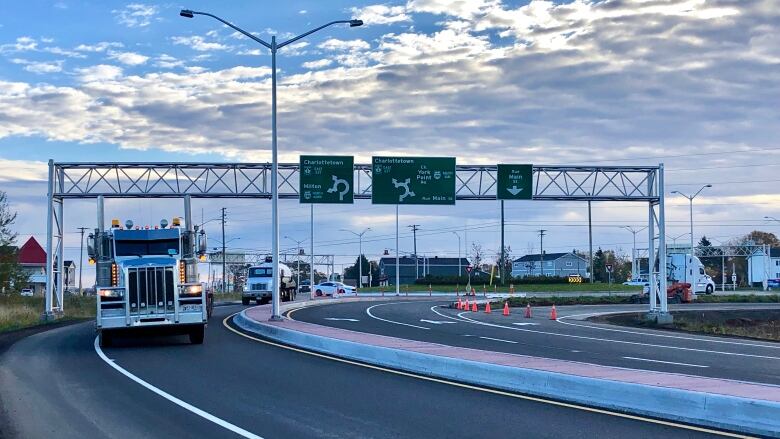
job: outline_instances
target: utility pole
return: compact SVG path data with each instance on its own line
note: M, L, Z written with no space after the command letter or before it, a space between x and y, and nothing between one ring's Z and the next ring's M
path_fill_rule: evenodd
M504 214L504 202L503 198L500 202L501 212L501 222L500 239L501 243L500 258L500 265L499 274L501 278L501 282L502 286L504 285L506 261L505 260L505 244L504 240L505 236L504 225L505 227Z
M543 238L546 231L545 229L541 229L537 232L539 232L540 240L540 272L543 277L544 274L544 259L543 242Z
M83 256L83 250L84 242L83 240L85 231L89 229L86 227L79 227L79 229L81 236L80 256L79 263L79 294L83 296L82 281Z
M222 238L222 292L224 295L227 291L226 278L226 249L225 230L226 208L222 207L221 210L221 216Z
M414 224L406 226L411 228L413 232L414 240L414 248L415 268L416 270L415 275L415 279L419 279L419 266L417 253L416 238L416 231L419 230L419 225L415 224Z
M591 200L588 200L588 220L589 242L589 272L590 270L589 277L590 283L594 283L593 253L592 230Z

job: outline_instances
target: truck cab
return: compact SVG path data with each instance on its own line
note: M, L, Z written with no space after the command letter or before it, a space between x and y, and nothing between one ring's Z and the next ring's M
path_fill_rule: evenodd
M242 293L242 305L248 305L253 299L258 305L269 303L272 299L273 269L273 263L271 257L266 257L264 262L258 265L248 267L247 278ZM296 283L291 269L285 264L279 263L279 277L280 301L286 301L293 300L296 287Z
M698 257L688 254L669 254L667 258L668 278L681 283L687 283L691 284L691 289L694 294L712 294L715 288L715 284L713 280L706 272L703 264Z
M149 227L134 226L133 221L127 220L124 229L115 218L109 230L102 231L97 229L89 237L88 251L91 263L96 264L96 280L97 308L96 325L101 346L110 345L113 338L120 333L187 334L193 344L202 344L208 315L207 293L198 279L197 266L199 258L205 254L206 244L205 233L182 228L180 218L174 218L169 228L167 220L162 220L159 226Z

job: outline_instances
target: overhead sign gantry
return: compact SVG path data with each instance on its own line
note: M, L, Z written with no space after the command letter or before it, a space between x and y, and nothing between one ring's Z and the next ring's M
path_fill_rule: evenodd
M267 163L58 163L49 161L47 243L47 266L52 268L51 275L47 277L46 314L62 309L63 289L63 251L63 223L64 203L65 199L133 198L272 198L272 165ZM623 201L646 202L648 206L648 241L654 243L648 252L651 260L665 260L664 172L662 164L655 166L578 166L532 165L531 199L565 201ZM507 186L496 165L454 165L454 197L456 201L475 200L498 200L501 187ZM278 164L278 197L285 199L301 199L300 182L301 163ZM351 189L354 199L373 199L374 168L373 164L353 164ZM651 275L650 283L654 291L650 300L650 310L666 314L666 277L655 271ZM334 185L333 174L340 180L350 181L339 171L330 175L320 175L328 185L324 194L345 203L348 196L342 183ZM529 185L526 171L523 178L510 179L508 187L522 194ZM404 187L392 185L389 191L399 198ZM442 189L441 195L449 202L450 190ZM413 185L409 188L416 193L417 189ZM439 163L433 169L452 170L439 168Z

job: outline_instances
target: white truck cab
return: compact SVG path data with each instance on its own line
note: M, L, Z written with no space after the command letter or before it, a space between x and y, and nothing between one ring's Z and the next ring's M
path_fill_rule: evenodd
M270 257L266 257L264 262L258 265L248 267L247 278L242 293L242 305L248 305L253 299L258 305L270 303L272 297L273 271L273 263ZM296 285L292 270L285 264L279 263L279 277L280 299L283 301L292 300Z
M696 294L700 293L711 294L715 291L715 284L712 278L706 272L704 266L698 257L688 254L669 254L667 257L667 267L669 271L669 278L681 282L690 283L692 292Z

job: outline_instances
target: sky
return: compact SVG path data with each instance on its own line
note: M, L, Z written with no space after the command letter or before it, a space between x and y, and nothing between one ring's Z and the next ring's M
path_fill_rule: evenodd
M31 235L45 243L46 161L111 162L120 161L265 162L270 160L270 55L265 48L208 17L181 18L181 7L213 13L268 41L275 34L279 42L332 20L360 18L363 27L333 26L281 49L278 58L279 160L296 163L300 154L355 155L355 163L368 163L371 156L455 156L458 164L529 163L555 165L666 165L667 234L670 241L688 241L688 201L671 191L696 192L703 184L713 184L694 200L695 239L706 233L716 244L756 229L780 233L780 223L764 220L765 215L780 218L780 3L776 0L677 0L535 1L468 0L229 2L192 1L185 3L32 0L7 4L0 20L0 185L19 214L16 227L22 241ZM489 256L499 251L499 202L463 201L452 207L402 207L400 251L411 252L413 244L408 224L419 224L418 254L458 256L458 248L478 242ZM337 267L358 255L357 241L349 232L372 228L364 237L363 250L373 260L395 245L395 209L358 199L353 206L318 206L315 211L315 253L336 255ZM506 241L515 257L539 250L538 228L546 229L545 251L587 250L587 207L584 202L506 202ZM195 216L211 221L226 206L228 248L262 253L270 248L270 202L266 200L194 201ZM594 245L630 253L633 235L619 226L645 227L648 207L640 203L593 203ZM182 208L169 200L108 201L105 215L147 224L182 214ZM80 226L95 227L95 201L66 201L66 259L78 259ZM309 209L290 199L280 203L282 249L295 247L293 240L309 239ZM219 237L218 221L207 225L213 245ZM638 234L638 247L647 247L646 234Z

